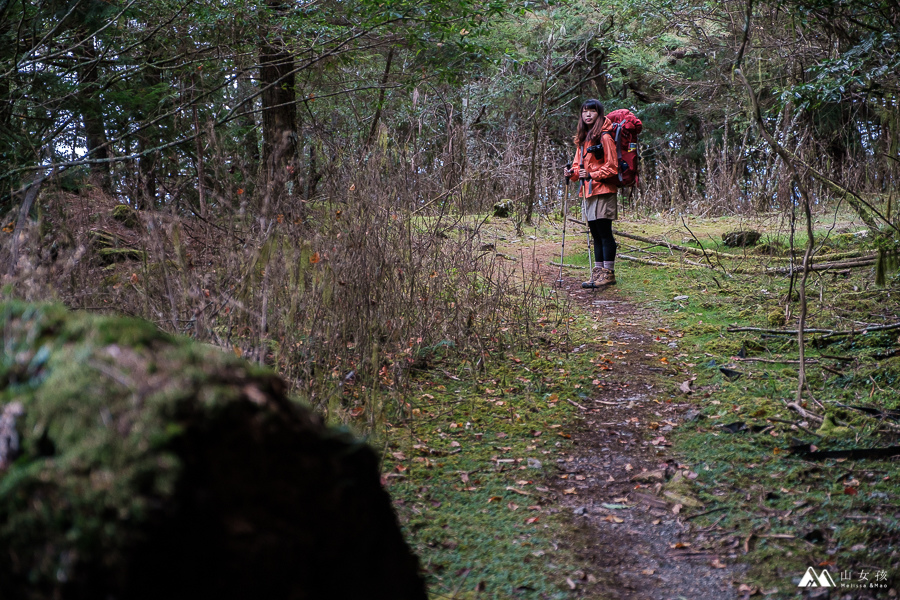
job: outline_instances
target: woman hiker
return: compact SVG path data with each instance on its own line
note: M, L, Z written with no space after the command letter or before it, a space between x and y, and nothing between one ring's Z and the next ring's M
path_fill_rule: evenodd
M612 135L601 135L613 128L612 124L604 115L604 106L597 99L589 99L581 106L581 115L574 138L577 150L572 167L566 170L567 176L574 181L580 181L580 195L582 199L582 214L589 227L594 244L594 264L589 281L583 283L582 287L591 288L605 287L616 283L614 265L617 245L612 233L612 221L617 219L617 187L613 179L618 173L618 169L615 142ZM587 152L589 147L602 146L602 153L598 151Z

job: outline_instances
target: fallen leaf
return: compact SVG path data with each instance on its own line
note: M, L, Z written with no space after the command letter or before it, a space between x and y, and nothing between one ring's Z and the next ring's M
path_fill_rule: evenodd
M677 549L689 548L691 545L690 543L682 542L678 542L670 545L670 548Z
M394 459L401 461L406 460L406 456L401 452L393 452L392 455Z
M856 487L849 486L844 488L844 494L847 495L854 496L858 494L858 491Z
M570 578L566 578L566 582L570 588L571 590L575 590L577 588L577 584Z
M451 441L450 446L456 448L454 447L459 447L461 446L459 442L455 441Z
M613 515L607 515L604 519L605 521L618 524L624 523L624 519L622 519Z
M645 569L641 571L643 575L652 575L656 572L652 569Z
M682 392L686 394L690 394L693 390L691 388L691 381L684 381L679 387L679 388Z
M576 495L577 493L576 489L573 486L572 488L568 488L563 491L564 495Z
M469 478L467 473L464 472L460 473L461 482L465 483L469 482Z
M532 517L525 520L526 525L527 524L533 524L539 521L539 517Z
M488 503L489 503L502 500L502 497L498 496L493 496L488 499Z
M532 495L531 493L514 487L509 486L505 488L507 491L511 491L515 493L528 496Z
M633 470L633 466L629 463L627 465L626 463L625 469L628 473L629 472Z
M717 558L712 560L711 565L713 567L719 569L723 569L727 566L723 563Z
M681 504L675 504L672 508L673 515L674 514L679 514L681 510L683 505Z
M514 511L518 509L519 507L519 506L511 502L506 506L511 510Z

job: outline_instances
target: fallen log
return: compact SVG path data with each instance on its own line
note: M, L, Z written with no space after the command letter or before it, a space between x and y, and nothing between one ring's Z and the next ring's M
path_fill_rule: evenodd
M552 266L567 268L572 269L587 269L590 267L585 266L568 264L555 262L551 261L550 264Z
M876 459L888 458L900 455L900 446L895 446L876 448L861 448L846 450L812 451L811 446L805 444L801 446L795 446L788 448L788 451L801 457L806 460L845 459L853 460Z
M638 258L623 254L617 254L617 258L649 266L659 266L673 268L680 268L680 264ZM700 268L709 268L703 265L699 265ZM689 268L696 268L698 267L692 266Z
M820 423L824 421L824 418L814 413L808 411L796 403L792 402L793 403L787 403L786 407L796 412L806 419L813 420Z
M730 260L744 260L751 259L767 261L790 261L792 257L784 257L747 254L737 254L707 249L696 248L675 244L666 240L661 240L613 229L614 234L625 238L652 244L664 246L670 249L699 256L705 256L726 258ZM877 258L877 254L863 251L851 251L849 252L828 254L818 256L814 255L815 260L829 262L852 258L861 258L867 261L873 261Z
M747 357L743 358L739 357L732 357L732 360L739 362L755 362L773 364L799 364L802 361L790 359L770 359L751 357ZM806 364L817 364L819 361L815 359L806 359L802 362Z
M884 325L875 325L857 330L846 330L818 329L810 328L804 329L804 333L811 333L824 334L824 337L829 337L849 335L864 335L870 332L875 332L888 331L900 329L900 322L892 324ZM800 330L783 330L752 327L730 327L725 330L730 333L745 332L755 332L773 335L798 335Z

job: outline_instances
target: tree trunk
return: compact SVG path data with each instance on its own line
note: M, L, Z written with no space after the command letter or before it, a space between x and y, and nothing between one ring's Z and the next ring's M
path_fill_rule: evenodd
M143 154L158 144L158 129L155 125L143 129L137 134L139 155L138 164L137 207L142 210L151 210L156 208L157 202L158 175L157 171L159 152ZM146 66L141 73L141 86L149 92L155 89L162 83L162 76L160 70L152 65L159 56L158 47L154 44L148 44L145 60ZM139 122L151 119L145 106L138 110L136 118Z
M262 157L265 171L266 193L266 204L280 197L284 191L285 180L293 177L292 169L296 153L298 135L295 87L294 57L285 43L281 33L273 27L263 32L259 50L260 60L260 77L263 123L263 150ZM288 11L288 6L279 0L267 0L266 4L275 17Z
M532 219L534 206L536 199L536 190L537 158L539 142L539 135L543 117L546 85L546 74L542 81L538 104L533 118L532 141L529 181L528 200L525 217L525 223L532 226Z
M94 42L91 38L75 48L78 61L79 78L81 84L79 92L81 98L80 105L85 134L88 156L94 160L105 161L109 159L110 155L104 122L102 103L99 99L98 68ZM92 175L106 193L111 192L110 162L91 162L90 168Z
M381 83L381 88L379 92L379 97L371 128L366 143L369 147L373 142L376 134L384 103L385 95L385 89L389 76L390 70L395 48L392 46L389 51L386 60L386 64L384 74Z

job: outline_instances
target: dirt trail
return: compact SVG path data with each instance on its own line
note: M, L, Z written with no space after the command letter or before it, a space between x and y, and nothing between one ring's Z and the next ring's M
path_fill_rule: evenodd
M632 302L614 287L602 291L581 289L578 274L587 277L586 269L573 277L565 275L562 289L576 306L595 317L599 332L616 345L596 341L577 349L597 355L614 352L616 359L598 369L596 376L600 383L583 406L584 425L574 437L578 442L572 455L558 464L559 471L552 482L564 507L572 511L575 533L573 549L594 567L590 577L576 583L583 597L646 600L720 600L743 597L734 582L741 579L742 566L729 564L729 552L704 536L704 531L681 514L678 500L659 494L662 483L675 477L691 476L689 468L682 467L670 453L666 436L694 406L686 403L665 403L670 394L659 386L660 376L665 377L665 364L658 358L679 342L670 338L657 342L657 329L664 326L650 310ZM536 249L534 255L545 281L556 281L559 269L549 265L549 257L559 247L548 245Z

